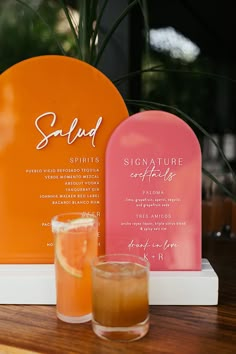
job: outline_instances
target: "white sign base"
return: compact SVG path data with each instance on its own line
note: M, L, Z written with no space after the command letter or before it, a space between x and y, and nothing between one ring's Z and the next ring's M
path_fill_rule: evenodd
M0 304L35 304L50 305L56 303L55 280L54 264L0 264Z
M149 304L152 305L218 305L218 294L219 284L218 277L211 265L207 259L202 259L202 271L152 271L150 278L150 287Z
M149 301L150 305L217 305L218 301L218 277L207 259L202 259L202 271L151 271L150 276L150 294ZM55 305L56 300L54 264L2 264L0 267L0 304L22 304Z

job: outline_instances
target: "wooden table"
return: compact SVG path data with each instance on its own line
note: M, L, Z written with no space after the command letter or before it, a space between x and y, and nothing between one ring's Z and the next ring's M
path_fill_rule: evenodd
M0 354L18 354L37 352L47 354L53 353L60 354L86 353L99 354L110 354L114 353L125 354L139 353L202 354L236 354L236 240L205 238L203 244L203 256L208 258L219 277L220 283L219 306L150 306L151 320L151 326L148 335L139 341L128 343L107 342L96 337L92 331L90 323L75 325L64 323L56 319L55 306L9 305L0 305L0 347ZM11 346L10 348L2 345Z

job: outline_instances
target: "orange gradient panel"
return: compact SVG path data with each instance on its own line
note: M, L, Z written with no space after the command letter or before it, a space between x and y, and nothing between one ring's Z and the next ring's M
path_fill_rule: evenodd
M1 234L0 263L52 263L54 251L51 227L51 219L54 215L64 212L88 212L96 214L99 218L99 254L104 253L104 159L106 144L112 132L120 122L128 117L128 111L119 92L106 76L92 66L73 58L52 55L32 58L14 65L0 76L0 202Z

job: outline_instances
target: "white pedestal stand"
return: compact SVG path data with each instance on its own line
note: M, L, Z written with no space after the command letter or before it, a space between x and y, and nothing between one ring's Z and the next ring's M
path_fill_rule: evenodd
M218 302L218 278L207 259L202 259L202 271L152 271L150 275L150 294L149 301L150 305L216 305ZM25 304L54 305L56 302L55 281L54 264L29 264L5 265L0 265L0 304Z
M56 304L55 279L54 264L49 264L0 264L0 304Z
M219 282L218 277L207 259L202 259L202 271L152 271L150 278L150 290L149 301L150 305L218 305L218 294Z

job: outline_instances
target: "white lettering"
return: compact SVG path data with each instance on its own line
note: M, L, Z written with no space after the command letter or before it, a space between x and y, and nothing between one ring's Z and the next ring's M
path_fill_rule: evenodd
M88 131L82 128L78 128L76 132L76 130L79 120L78 118L74 118L74 119L71 124L68 131L64 132L63 131L62 129L58 129L48 134L44 134L46 133L40 128L39 121L45 117L52 117L50 125L51 128L55 125L57 118L56 114L53 112L46 112L37 117L35 121L35 125L37 129L43 137L43 139L37 144L36 149L39 150L44 148L48 143L50 138L59 136L63 137L67 137L67 143L70 144L74 143L78 138L87 137L87 136L91 138L91 144L94 148L95 146L95 138L98 130L102 122L102 117L99 117L97 121L96 126Z

